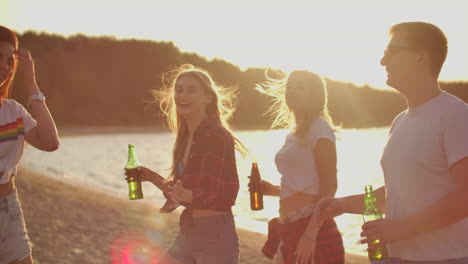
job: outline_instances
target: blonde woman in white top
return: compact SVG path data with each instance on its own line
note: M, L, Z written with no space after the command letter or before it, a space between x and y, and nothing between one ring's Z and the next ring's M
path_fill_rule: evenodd
M15 177L18 164L22 156L25 141L38 149L46 151L55 151L59 146L59 141L54 121L45 103L45 98L39 89L35 79L34 66L33 60L28 50L18 48L18 40L14 32L0 25L0 264L32 264L31 251L20 204L18 198L15 185ZM32 116L28 112L21 104L9 98L10 91L17 67L18 60L24 69L24 79L27 89Z
M315 226L311 217L316 203L323 197L334 197L337 187L336 153L334 129L327 108L327 94L324 80L314 73L307 71L294 71L283 80L272 80L268 83L259 87L262 92L273 97L275 102L270 110L276 117L273 123L273 127L286 127L290 129L284 145L276 155L275 160L278 170L281 175L281 186L276 186L263 180L264 195L280 196L279 219L273 219L269 224L269 238L262 250L267 257L272 258L275 254L277 262L284 263L344 263L344 250L340 233L333 219L328 220L321 226L320 230L312 230Z

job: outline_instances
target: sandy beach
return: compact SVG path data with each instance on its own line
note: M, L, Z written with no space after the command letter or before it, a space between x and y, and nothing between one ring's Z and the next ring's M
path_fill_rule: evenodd
M20 168L16 179L19 195L24 213L29 236L33 246L33 255L36 264L75 263L85 264L128 263L156 263L147 260L165 248L175 235L178 229L178 214L157 214L156 209L143 200L135 201L114 197L100 192L94 188L63 183L25 168ZM239 263L273 263L264 257L259 251L266 235L239 229L241 258ZM346 264L368 263L367 257L346 254ZM139 256L139 262L124 262L129 252L133 252L135 256Z

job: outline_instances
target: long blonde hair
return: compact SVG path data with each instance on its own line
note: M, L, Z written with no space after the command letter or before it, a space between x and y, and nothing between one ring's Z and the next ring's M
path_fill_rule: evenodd
M328 110L327 103L327 93L325 80L316 74L308 71L294 71L289 74L279 79L269 77L267 71L265 74L268 80L264 83L256 86L257 90L273 99L273 103L266 113L272 115L274 119L270 128L286 128L290 129L292 133L300 137L300 138L304 137L313 121L319 118L326 120L334 129L333 122ZM297 110L288 105L285 94L288 82L292 77L303 79L307 84L305 88L311 91L309 99L310 103L307 107L303 114L304 118L301 120L297 120L298 115Z
M175 176L176 165L182 158L188 135L188 127L186 122L177 112L174 98L175 88L179 80L185 76L190 76L198 81L205 92L211 97L211 101L207 106L207 114L209 118L214 118L224 127L228 130L230 130L228 122L232 116L236 106L234 90L229 88L216 85L209 73L202 69L189 64L185 64L176 69L165 73L162 76L163 87L159 90L154 91L154 96L159 103L161 111L164 115L167 124L176 137L175 143L173 147L173 157L171 169L171 176ZM248 151L246 147L235 137L232 135L236 148L244 157Z

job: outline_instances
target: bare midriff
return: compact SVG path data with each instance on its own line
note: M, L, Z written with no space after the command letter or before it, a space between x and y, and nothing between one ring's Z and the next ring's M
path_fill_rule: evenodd
M280 205L279 212L280 216L285 216L289 213L309 205L317 203L320 200L321 196L319 195L310 194L306 193L296 193L292 195L280 200Z
M0 197L2 197L6 196L10 194L15 190L15 186L14 175L12 175L7 183L3 184L0 184ZM0 175L3 175L3 172L0 172Z

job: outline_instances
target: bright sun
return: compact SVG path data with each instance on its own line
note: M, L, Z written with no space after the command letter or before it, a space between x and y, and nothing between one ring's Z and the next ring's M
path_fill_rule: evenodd
M448 59L441 73L442 80L466 79L468 70L468 35L462 30L468 27L468 19L457 1L442 3L431 0L417 0L409 2L402 0L394 0L391 6L383 6L371 0L344 1L260 0L254 1L242 0L227 2L215 0L180 1L140 0L131 1L119 0L95 0L72 1L44 0L39 1L9 0L2 1L0 10L4 23L20 32L31 29L69 35L80 33L91 35L107 35L122 38L135 38L172 41L183 50L197 53L208 58L222 58L243 68L268 66L289 71L295 69L307 69L336 80L353 82L359 85L370 84L375 87L385 88L385 73L379 62L387 41L387 31L390 26L399 22L420 20L434 23L442 28L448 36L450 45ZM424 15L419 11L424 5Z

